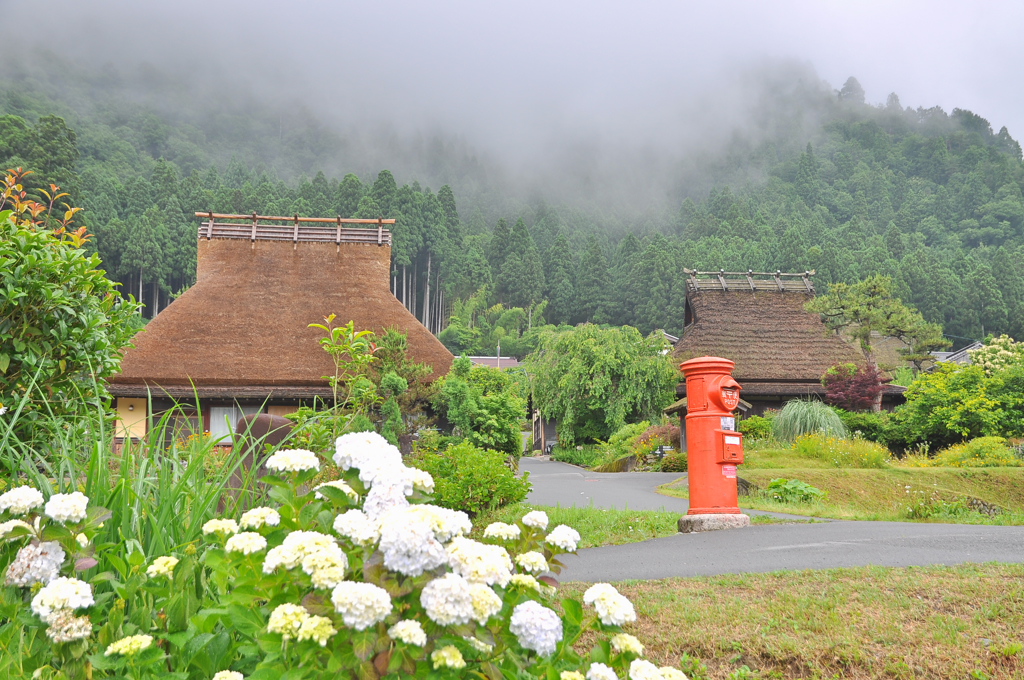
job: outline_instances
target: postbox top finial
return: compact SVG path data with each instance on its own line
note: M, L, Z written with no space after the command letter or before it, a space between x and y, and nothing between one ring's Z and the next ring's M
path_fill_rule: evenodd
M705 356L691 359L680 364L680 368L686 376L694 374L723 374L730 375L735 365L733 361L724 358L718 357Z

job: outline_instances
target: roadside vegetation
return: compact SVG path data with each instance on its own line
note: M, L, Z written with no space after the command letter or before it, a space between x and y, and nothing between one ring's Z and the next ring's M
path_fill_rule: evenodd
M662 663L681 666L691 680L739 680L796 677L823 678L972 678L976 680L1020 677L1024 670L1024 659L1019 633L1024 621L1024 565L967 565L953 567L859 568L623 582L616 587L635 603L639 621L625 628L646 643L645 655ZM590 584L563 584L565 590L581 592Z
M474 523L476 527L483 527L492 522L512 522L525 513L534 510L547 512L552 525L567 524L577 530L581 537L578 547L585 548L632 543L665 536L675 535L678 531L677 523L680 516L679 512L601 509L592 507L554 507L519 503L491 511L486 511L478 515ZM479 533L482 529L473 530ZM474 534L472 538L480 538Z

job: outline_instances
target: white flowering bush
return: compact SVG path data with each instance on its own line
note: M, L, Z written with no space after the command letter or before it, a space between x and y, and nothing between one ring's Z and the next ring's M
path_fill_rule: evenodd
M1024 364L1024 342L1017 342L1012 338L1004 334L996 338L991 338L982 347L967 351L972 365L981 366L985 372L989 375L1016 365Z
M652 665L638 664L644 647L619 627L636 619L632 605L610 585L600 584L587 591L585 602L556 598L561 554L575 551L580 535L565 525L549 528L545 513L533 512L517 523L488 526L482 542L470 539L471 523L466 514L430 505L433 481L405 466L397 449L372 432L339 437L334 461L343 472L338 482L313 486L320 464L298 449L271 456L272 472L263 478L272 503L203 522L202 543L154 556L130 551L128 564L110 556L115 570L93 575L88 582L72 577L75 567L92 568L76 536L91 536L104 511L82 506L80 499L59 499L48 516L42 500L22 491L8 503L11 524L1 540L20 544L29 568L14 570L14 559L5 574L24 602L25 629L40 630L54 650L43 677L70 677L195 680L268 680L331 677L372 678L607 678L650 677ZM598 641L587 656L579 656L573 647L585 631L595 631Z

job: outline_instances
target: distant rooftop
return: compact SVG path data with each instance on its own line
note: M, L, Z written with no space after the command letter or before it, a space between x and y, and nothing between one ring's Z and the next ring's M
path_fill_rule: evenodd
M482 356L470 356L468 357L473 365L497 368L511 368L518 367L520 364L516 358L512 357Z
M361 243L391 246L392 240L389 228L395 223L394 219L315 218L295 216L265 216L254 213L249 215L206 212L195 212L196 217L204 218L198 230L198 239L234 239L249 240L253 243L259 240L302 242L335 243Z
M696 292L706 290L733 291L753 291L801 292L811 295L815 292L810 277L815 274L814 270L806 271L802 273L766 272L755 272L751 269L744 272L728 272L722 269L715 271L703 271L683 269L688 276L687 285L687 292Z

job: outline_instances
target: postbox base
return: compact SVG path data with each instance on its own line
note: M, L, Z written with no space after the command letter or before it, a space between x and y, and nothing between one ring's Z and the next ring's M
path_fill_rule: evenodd
M678 532L683 533L690 533L711 531L725 529L741 528L750 526L750 519L748 515L742 514L697 514L695 515L684 515L678 521Z

